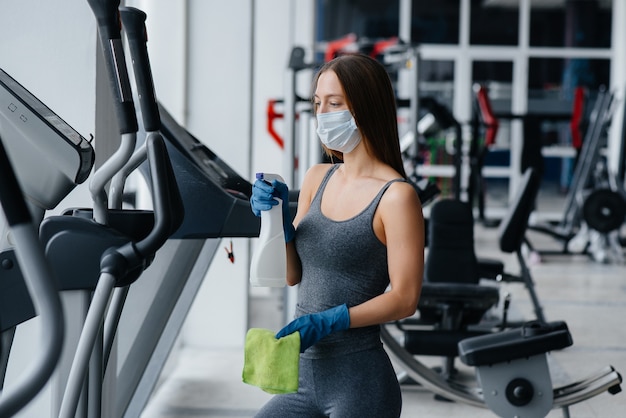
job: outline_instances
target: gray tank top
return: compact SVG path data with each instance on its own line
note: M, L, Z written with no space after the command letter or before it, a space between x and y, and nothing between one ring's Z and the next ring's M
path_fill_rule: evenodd
M328 181L339 165L337 164L331 167L323 179L311 203L308 213L303 217L296 230L295 245L302 264L302 278L298 291L298 302L296 308L296 317L325 310L346 303L349 307L358 305L383 293L389 284L389 280L386 247L376 236L373 229L373 218L381 198L391 184L405 179L394 179L385 184L366 208L358 214L350 219L339 221L331 220L321 213L321 200ZM303 356L309 358L330 357L373 348L380 345L380 326L368 326L334 333L324 338L305 352Z

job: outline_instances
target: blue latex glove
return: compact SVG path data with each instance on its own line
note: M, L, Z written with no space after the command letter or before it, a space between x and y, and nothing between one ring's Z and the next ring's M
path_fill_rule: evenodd
M271 185L266 181L260 179L255 181L252 191L252 195L250 201L253 213L257 216L261 216L261 211L266 211L279 204L275 197L282 199L283 227L285 238L285 242L289 242L293 240L295 233L295 229L292 222L289 207L289 191L286 184L277 180L272 180Z
M258 179L253 185L252 194L250 200L252 211L258 217L260 217L262 211L266 211L271 209L280 203L273 197L274 187L265 181Z
M304 315L294 320L287 325L276 334L277 339L293 333L297 331L300 333L301 344L300 349L301 353L321 339L333 332L347 330L350 325L350 319L347 305L345 304L317 313Z

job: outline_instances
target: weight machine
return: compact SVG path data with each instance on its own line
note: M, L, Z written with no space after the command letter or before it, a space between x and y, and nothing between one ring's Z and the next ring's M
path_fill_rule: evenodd
M560 254L587 253L597 261L622 263L624 259L619 236L620 230L626 218L626 194L623 188L623 180L609 171L605 157L602 153L606 146L607 130L610 125L615 105L614 94L605 90L600 90L589 118L589 127L585 136L572 179L570 188L565 200L563 217L556 225L530 224L529 229L549 235L563 244ZM554 253L546 250L537 250L541 253ZM533 246L527 238L527 243L532 250Z
M615 394L621 391L622 376L610 365L583 379L561 387L552 388L550 373L546 358L548 352L565 348L573 343L565 322L546 322L521 250L527 223L539 185L539 180L530 168L524 173L514 204L499 226L499 242L502 251L515 253L521 265L523 281L534 305L537 319L512 327L506 320L507 302L501 323L491 323L482 319L484 315L498 300L498 288L481 284L461 274L445 276L455 269L438 262L439 268L431 267L426 269L429 280L433 275L438 280L434 283L425 280L418 308L420 314L417 322L411 318L381 326L381 338L390 356L401 370L400 378L406 376L442 398L492 410L500 416L545 416L552 408L562 408L564 417L569 418L569 407L604 392ZM449 362L443 373L427 366L419 359L418 355L434 355L447 356L448 360L457 356L468 366L476 367L476 381L457 380ZM455 259L461 270L478 270L477 262L472 260L473 248L468 248L458 237L448 248L454 250L454 244L458 244ZM459 226L468 222L451 217L446 227L453 228L462 236L468 235ZM424 328L432 315L444 317L433 325L444 324L433 329ZM428 263L437 258L451 259L445 251L436 257L429 254ZM445 219L434 219L439 234L445 231L446 225L437 225ZM449 200L456 205L467 205L467 203ZM415 322L423 328L410 329ZM439 244L428 251L440 251ZM437 273L445 275L438 278Z

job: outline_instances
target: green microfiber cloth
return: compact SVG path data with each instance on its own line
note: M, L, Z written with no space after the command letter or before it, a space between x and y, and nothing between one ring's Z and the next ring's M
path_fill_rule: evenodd
M300 341L300 334L296 332L279 339L275 339L275 332L267 329L257 328L251 328L246 335L244 354L243 382L260 388L266 392L273 394L280 394L297 392L298 388Z

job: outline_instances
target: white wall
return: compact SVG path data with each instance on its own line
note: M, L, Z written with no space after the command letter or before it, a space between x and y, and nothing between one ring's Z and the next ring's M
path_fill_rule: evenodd
M260 171L281 173L286 178L283 151L269 135L266 128L266 107L269 99L280 99L285 97L285 88L287 83L286 74L289 57L293 46L303 46L307 52L306 63L311 61L314 27L314 0L300 1L278 0L256 1L254 48L254 75L252 111L253 130L252 137L252 174ZM311 71L306 70L299 73L297 79L297 93L304 98L310 94ZM274 124L278 134L284 133L285 126L279 118ZM278 106L276 111L283 111L282 107ZM298 184L288 186L298 188Z
M86 0L45 1L35 0L3 1L0 6L0 67L28 89L87 139L94 130L94 107L95 59L94 50L96 35L96 26Z

